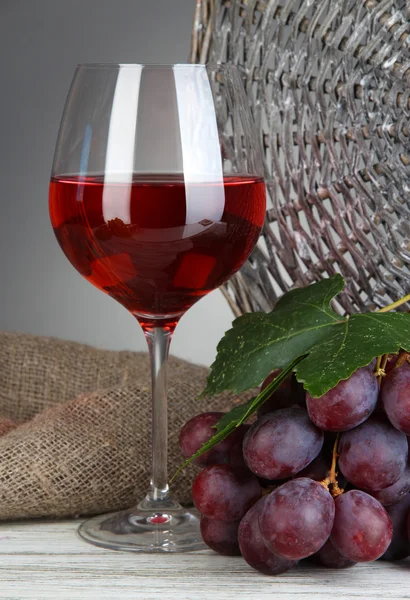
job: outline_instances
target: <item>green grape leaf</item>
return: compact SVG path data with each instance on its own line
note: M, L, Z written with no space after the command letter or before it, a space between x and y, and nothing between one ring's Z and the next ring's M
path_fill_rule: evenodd
M406 313L357 313L346 319L344 323L340 323L329 329L327 337L310 348L309 355L295 367L296 377L313 397L318 397L337 385L339 381L349 378L356 369L367 365L377 356L396 353L401 349L410 351L410 315Z
M313 397L321 396L343 379L347 379L355 370L370 363L372 359L383 354L397 353L401 348L410 352L410 313L360 313L345 317L338 315L331 307L331 300L343 289L344 281L340 274L285 294L271 313L248 313L235 320L218 345L217 357L212 365L205 388L199 397L215 395L227 390L239 393L259 385L273 369L280 369L300 357L304 356L295 369L297 378Z
M343 289L344 281L340 275L336 275L331 278L322 280L305 288L295 289L284 295L277 304L275 310L270 313L248 313L236 319L231 329L227 331L217 347L217 355L200 398L206 395L212 396L228 390L238 393L259 385L273 369L282 368L298 357L307 353L312 346L327 339L329 329L340 323L344 323L345 319L336 314L330 307L331 300Z

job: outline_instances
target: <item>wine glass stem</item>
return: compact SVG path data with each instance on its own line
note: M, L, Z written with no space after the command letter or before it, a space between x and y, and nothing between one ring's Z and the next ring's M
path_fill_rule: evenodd
M169 495L167 468L168 433L167 400L167 363L170 344L172 337L173 329L166 327L143 327L150 355L152 383L152 471L149 490L147 496L147 500L160 502L168 499Z

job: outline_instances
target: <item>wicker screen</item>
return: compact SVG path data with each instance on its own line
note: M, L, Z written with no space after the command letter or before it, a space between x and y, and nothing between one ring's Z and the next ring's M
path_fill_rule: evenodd
M348 283L336 308L343 313L383 306L410 292L410 3L394 1L287 0L198 0L193 29L191 60L195 62L230 62L238 65L242 72L265 153L268 208L262 237L250 260L224 287L224 293L236 314L251 310L271 310L279 296L292 287L304 285L340 271Z

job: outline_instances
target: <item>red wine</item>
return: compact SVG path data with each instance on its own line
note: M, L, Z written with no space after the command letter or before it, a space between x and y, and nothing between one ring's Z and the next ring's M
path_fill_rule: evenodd
M154 317L161 317L166 321L176 320L196 301L229 279L243 264L253 249L261 230L265 213L265 187L262 179L250 176L227 176L222 183L195 183L186 188L182 175L135 175L131 183L106 183L103 176L84 177L72 176L51 179L50 188L50 217L57 239L70 262L86 279L121 303L142 322L154 323Z

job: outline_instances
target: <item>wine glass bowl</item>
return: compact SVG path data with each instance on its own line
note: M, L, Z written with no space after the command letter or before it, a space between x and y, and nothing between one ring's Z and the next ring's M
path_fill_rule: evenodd
M50 185L49 205L51 222L58 242L72 265L91 283L115 299L137 318L144 331L151 356L153 389L152 438L152 477L147 497L134 508L119 514L93 518L83 524L79 533L87 540L105 547L138 551L184 551L203 547L196 513L183 508L169 495L166 464L167 448L166 362L172 334L180 318L196 301L228 280L248 258L259 237L265 214L265 192L262 157L240 77L235 67L224 65L100 65L79 65L67 101L58 138ZM222 97L229 109L218 121L216 102Z
M129 216L123 219L114 215L112 219L106 218L102 207L104 195L108 193L113 198L122 196L125 185L121 183L105 184L102 176L53 178L50 187L50 211L56 237L70 261L87 280L113 297L139 319L158 324L158 318L176 320L195 302L230 278L244 262L257 241L264 216L265 193L263 180L259 178L230 175L224 177L223 183L199 183L190 188L194 196L216 195L222 192L224 205L218 220L212 220L213 215L205 209L200 222L186 224L186 212L185 185L183 177L173 174L145 174L135 176L127 191L129 199ZM80 192L82 200L78 202L77 197Z

